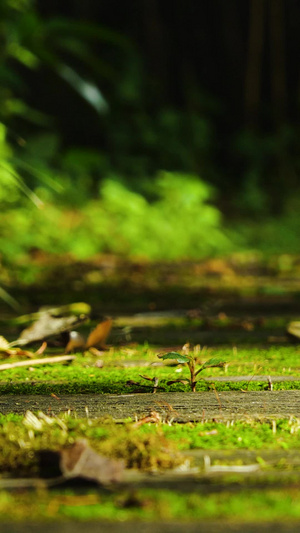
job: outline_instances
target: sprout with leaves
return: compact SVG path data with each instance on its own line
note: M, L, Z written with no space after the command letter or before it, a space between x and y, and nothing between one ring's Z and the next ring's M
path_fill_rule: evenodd
M169 359L176 360L178 364L185 364L188 366L190 373L190 379L179 379L168 381L168 385L175 383L189 384L193 393L196 391L196 385L198 380L203 378L196 379L199 374L204 370L208 368L219 367L224 367L226 363L225 361L219 358L212 358L203 363L196 371L197 358L189 353L189 348L185 345L185 352L187 353L182 354L173 351L165 354L158 354L158 358L165 360Z

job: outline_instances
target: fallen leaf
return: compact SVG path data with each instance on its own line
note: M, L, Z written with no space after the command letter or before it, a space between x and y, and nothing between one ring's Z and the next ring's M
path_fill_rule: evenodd
M190 343L185 343L182 348L182 351L184 355L188 355L190 351Z
M38 355L42 355L46 349L47 347L47 343L45 340L40 347L35 353Z
M51 397L55 398L55 399L60 401L61 400L55 393L51 393Z
M10 345L8 341L2 336L0 336L0 351L6 351L4 350L9 349Z
M177 380L172 380L167 382L167 385L171 385L177 383L181 383L185 385L190 383L191 382L187 379L175 379Z
M6 357L15 356L24 356L32 358L34 357L34 353L30 352L31 351L24 350L21 348L16 347L12 347L10 343L2 336L0 336L0 356Z
M293 337L299 339L300 337L300 322L298 321L293 321L289 323L287 327L287 333Z
M60 467L63 475L67 478L81 477L85 479L96 481L102 484L108 484L121 481L122 476L125 465L123 460L115 460L100 455L90 448L86 440L79 440L70 447L60 450Z
M152 382L154 382L155 378L156 377L149 377L144 375L140 375L140 377L146 380L148 380Z
M70 331L69 334L69 340L65 349L66 354L77 351L83 351L85 348L86 343L85 338L81 334L76 331Z
M103 348L104 348L106 340L111 330L112 326L112 321L111 319L107 319L99 324L97 326L90 334L87 340L86 345L86 349L89 349L91 347L98 348L96 347Z
M56 317L47 312L42 312L36 322L35 322L29 327L22 331L18 340L14 342L14 345L23 345L38 341L42 341L49 337L68 331L77 325L82 323L89 318L85 315L76 316L76 315Z
M253 330L255 326L254 327L254 323L249 320L245 320L241 322L241 328L247 331L251 331Z

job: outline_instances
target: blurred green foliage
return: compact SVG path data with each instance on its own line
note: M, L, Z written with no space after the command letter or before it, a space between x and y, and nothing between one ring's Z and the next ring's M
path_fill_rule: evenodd
M50 172L45 179L38 177L35 189L24 195L22 190L23 180L11 163L14 159L9 151L2 134L1 152L2 156L2 171L4 178L0 186L1 203L3 215L0 222L0 246L3 260L11 263L21 261L24 254L39 250L50 253L70 253L75 257L84 259L99 252L111 252L126 256L130 255L155 259L170 259L205 256L226 251L230 248L230 243L221 227L221 215L218 209L208 203L212 198L212 188L195 176L168 172L158 172L152 187L152 199L131 190L115 176L108 176L102 180L94 197L91 199L91 182L89 178L94 168L98 167L101 161L92 154L84 152L73 158L69 152L64 161L67 172L62 171L55 176L55 188L51 186L53 177ZM44 155L47 160L50 155L53 145L48 138ZM39 154L43 153L43 138L38 143L40 147Z
M236 78L228 87L221 76L236 68L236 48L231 40L233 34L220 31L217 38L220 47L210 48L210 55L224 45L231 58L198 56L205 43L210 43L211 33L197 32L184 48L177 25L189 13L176 0L173 23L162 7L155 12L147 12L146 4L135 14L141 25L134 24L130 11L136 4L134 0L128 13L114 11L114 3L92 1L85 5L47 5L38 0L2 0L0 8L0 200L1 211L0 228L1 260L3 264L20 265L30 261L30 254L37 250L53 253L68 253L83 259L101 251L156 259L197 258L228 252L236 247L253 248L273 252L298 252L299 210L295 200L299 191L298 177L300 161L297 122L285 120L270 128L275 111L270 104L265 105L256 128L242 122L244 100ZM212 15L223 31L230 18L244 10L240 3L234 1L228 13L223 6ZM193 23L205 24L205 18L193 17ZM209 21L210 9L199 5ZM173 57L167 35L173 36ZM152 28L157 28L157 40L153 38ZM243 54L247 45L239 47ZM220 212L225 214L226 226ZM243 80L242 70L237 75ZM246 64L246 55L240 65Z

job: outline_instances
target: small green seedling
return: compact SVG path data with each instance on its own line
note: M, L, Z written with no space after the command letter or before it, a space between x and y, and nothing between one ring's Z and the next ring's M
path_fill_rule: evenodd
M168 385L175 383L189 384L191 388L192 392L196 392L196 385L198 380L203 378L195 379L204 369L215 367L224 367L226 363L225 361L219 358L212 358L205 362L196 370L197 359L194 355L189 354L187 349L186 354L181 354L177 352L169 352L165 354L158 354L158 358L165 360L169 359L176 360L178 364L185 364L188 366L190 373L190 379L178 379L169 381Z

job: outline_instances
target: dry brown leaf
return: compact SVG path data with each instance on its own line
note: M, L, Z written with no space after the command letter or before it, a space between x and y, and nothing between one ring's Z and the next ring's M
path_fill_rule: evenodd
M111 330L112 326L112 321L111 319L107 319L96 326L96 327L90 334L87 340L86 345L87 350L91 347L100 348L104 348L106 340Z
M85 339L81 334L76 331L71 331L69 334L69 340L65 349L66 354L77 351L83 351L85 348L86 343Z
M189 355L190 349L190 342L189 344L188 342L184 344L182 348L182 353L185 355Z
M86 440L79 440L70 447L62 449L60 452L60 468L64 477L69 478L80 477L98 482L102 484L107 484L120 481L124 470L124 461L111 459L100 455L90 448Z
M76 326L83 323L89 318L85 315L81 315L77 316L75 315L59 317L54 317L48 312L40 313L39 318L33 324L22 331L18 340L13 343L16 345L23 345L44 340L50 337L55 336L72 329Z
M32 351L25 350L18 348L14 348L10 350L10 355L21 356L25 356L31 358L35 358L35 353L31 352Z
M300 322L298 321L293 321L289 323L287 327L287 333L292 337L298 339L300 338Z
M51 393L51 397L53 397L55 399L60 401L61 400L55 393Z
M2 336L0 336L0 351L7 351L5 350L9 349L10 345L8 341Z
M20 348L15 347L11 347L10 343L2 336L0 336L0 356L4 357L19 356L24 356L32 358L34 357L34 353L31 352Z
M38 355L42 355L45 351L47 347L47 343L45 340L41 345L39 349L35 352Z

